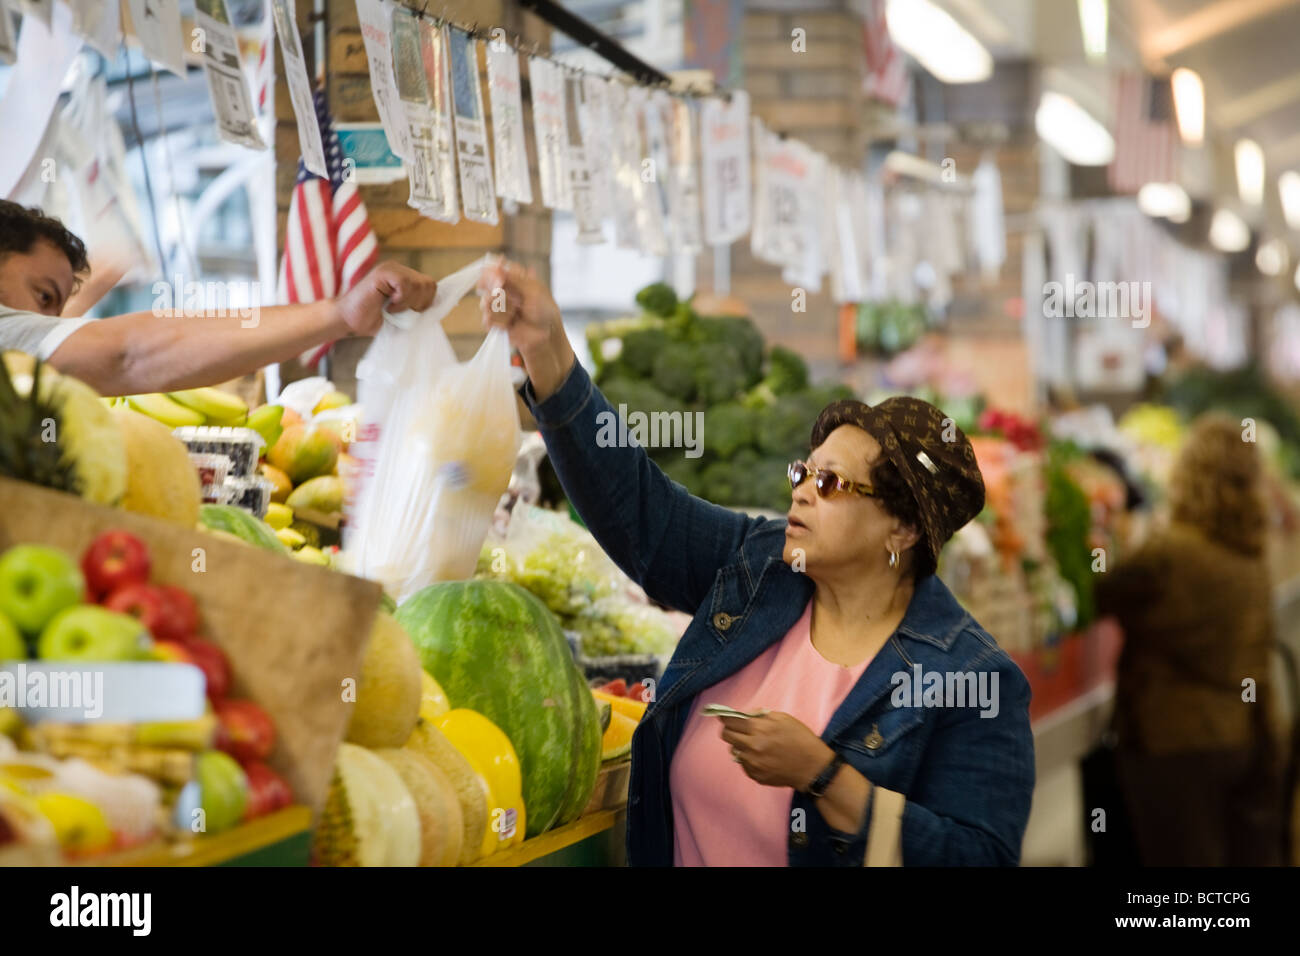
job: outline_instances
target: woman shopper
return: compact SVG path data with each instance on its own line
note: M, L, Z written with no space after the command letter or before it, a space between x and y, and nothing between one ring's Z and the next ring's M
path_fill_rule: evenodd
M792 502L787 522L750 518L692 496L666 478L641 448L598 446L598 416L611 408L574 357L554 301L534 275L512 264L489 268L482 283L484 323L506 327L529 376L521 392L541 428L554 468L574 506L603 548L654 600L694 615L633 738L627 845L631 865L862 865L870 836L872 858L913 866L1017 864L1035 778L1026 678L932 572L942 543L983 508L984 488L970 443L937 408L915 399L893 398L874 407L846 400L827 406L814 424L809 461L791 464ZM711 702L765 715L751 718L702 716L701 708ZM934 674L962 696L933 691Z
M1169 525L1110 573L1098 577L1098 612L1115 615L1124 633L1116 690L1117 774L1143 866L1277 865L1282 863L1283 830L1280 771L1274 738L1270 649L1273 643L1272 594L1265 552L1266 516L1256 444L1244 439L1242 422L1220 415L1206 415L1193 424L1171 476Z

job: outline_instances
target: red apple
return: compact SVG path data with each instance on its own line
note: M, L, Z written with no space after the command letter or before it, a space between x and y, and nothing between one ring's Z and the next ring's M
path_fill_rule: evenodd
M102 604L106 609L134 617L144 625L153 637L160 638L164 636L165 621L168 613L166 599L159 588L151 585L135 583L126 585L108 595Z
M160 585L157 589L163 601L165 613L159 624L160 633L155 634L159 639L173 641L183 641L198 630L198 612L196 602L190 593L179 587L172 585Z
M249 795L244 817L245 821L274 812L292 804L292 791L286 781L262 762L252 761L243 766L248 783Z
M205 673L207 697L214 702L223 699L230 690L231 676L229 664L224 652L214 644L201 638L193 637L185 641L185 648L190 655L194 664Z
M97 600L110 593L131 584L143 584L148 581L151 563L147 547L139 538L123 530L117 529L103 532L94 539L84 553L81 566L89 594Z
M243 699L217 701L214 706L218 719L215 747L229 754L242 764L266 759L274 748L275 732L273 722L263 709L252 701Z

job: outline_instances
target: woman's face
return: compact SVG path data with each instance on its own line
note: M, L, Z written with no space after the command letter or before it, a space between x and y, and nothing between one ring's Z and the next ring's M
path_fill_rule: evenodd
M902 552L916 541L916 534L887 512L875 498L847 491L836 491L824 499L819 495L811 476L792 491L792 504L789 512L783 559L794 568L814 575L836 569L855 567L864 569L888 563L888 550ZM881 452L880 444L864 430L852 425L842 425L834 430L806 459L810 470L827 469L848 480L870 487L870 470Z

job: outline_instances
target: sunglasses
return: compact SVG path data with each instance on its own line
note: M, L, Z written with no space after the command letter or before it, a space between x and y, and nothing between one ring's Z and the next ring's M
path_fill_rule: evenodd
M814 472L805 461L795 461L788 465L788 475L792 489L796 488L813 475L816 489L821 498L826 498L837 491L845 491L874 498L874 491L866 484L848 480L828 469L818 469Z

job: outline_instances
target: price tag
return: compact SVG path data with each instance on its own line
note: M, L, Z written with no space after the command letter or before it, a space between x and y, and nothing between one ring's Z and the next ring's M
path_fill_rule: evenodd
M201 0L196 4L195 23L203 31L204 41L202 47L205 73L220 136L227 141L255 149L267 149L257 127L256 118L239 55L238 40L229 18L225 0ZM320 130L313 123L318 144Z
M701 173L704 240L711 245L730 244L750 230L751 214L749 119L749 98L743 90L731 94L730 104L718 98L705 99L701 109Z
M447 38L452 85L456 151L464 216L469 220L494 225L499 221L489 159L481 89L479 83L477 44L472 36L459 30L450 29Z
M486 49L490 105L492 116L494 156L497 196L520 203L532 203L532 196L524 127L518 55L501 39L494 39L488 42Z

